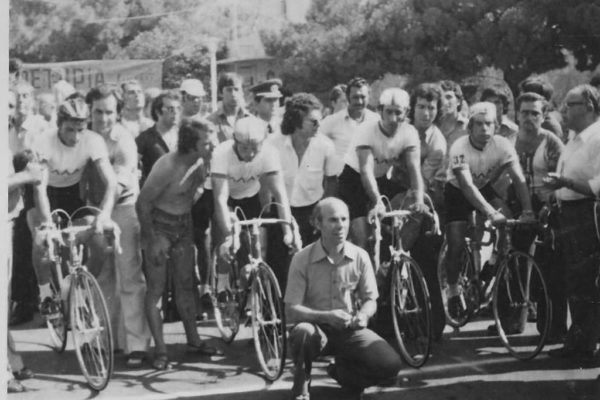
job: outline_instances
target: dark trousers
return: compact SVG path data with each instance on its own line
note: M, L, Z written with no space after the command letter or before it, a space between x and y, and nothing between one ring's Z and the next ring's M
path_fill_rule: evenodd
M32 262L32 236L27 224L26 217L26 210L23 210L15 221L14 226L14 237L12 275L12 280L11 284L12 290L12 300L16 302L21 312L32 312L37 309L39 291L37 284L37 280Z
M600 290L597 285L600 265L600 243L596 231L594 212L594 204L592 200L563 201L559 215L560 239L564 257L566 292L568 298L572 321L565 344L567 348L584 351L595 350L600 334Z

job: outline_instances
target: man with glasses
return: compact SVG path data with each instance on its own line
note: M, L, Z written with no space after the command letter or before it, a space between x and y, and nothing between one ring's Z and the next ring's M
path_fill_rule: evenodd
M547 188L555 190L556 197L560 204L560 211L558 215L560 241L564 255L566 292L570 308L572 321L563 347L549 352L550 356L583 360L593 360L600 335L600 243L597 199L600 195L600 94L592 85L584 84L575 87L568 92L564 101L566 124L573 132L573 136L566 145L558 161L557 172L548 174L544 181Z
M350 240L357 245L366 249L370 230L369 222L386 209L381 199L382 194L391 199L400 192L401 186L393 184L387 177L388 172L393 165L405 163L410 182L410 188L414 190L416 199L412 207L418 212L426 209L423 198L424 188L420 164L420 144L418 131L405 120L409 107L409 94L400 88L390 88L383 91L380 98L378 108L381 119L373 121L357 132L350 149L345 157L345 166L339 178L338 196L348 204L350 215Z
M168 152L176 150L178 126L181 119L181 97L179 93L175 91L167 91L162 93L154 100L151 111L152 117L156 122L154 126L141 133L136 139L142 170L142 183L148 175L153 165L161 156Z
M182 116L186 118L201 117L203 116L202 110L203 98L206 94L202 82L197 79L186 79L181 82L180 90L182 98Z

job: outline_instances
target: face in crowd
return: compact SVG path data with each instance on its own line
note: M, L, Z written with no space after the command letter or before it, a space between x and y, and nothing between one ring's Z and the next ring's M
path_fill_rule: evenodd
M323 242L333 245L338 245L344 243L348 234L350 222L348 208L344 202L336 198L331 197L320 201L322 202L318 205L317 216L315 222L317 229L320 231Z
M199 113L202 105L202 97L196 96L191 95L185 92L182 92L182 103L181 103L183 110L183 114L187 116L191 116L195 115Z
M234 85L226 86L222 88L222 102L224 107L232 108L232 109L243 106L244 102L243 94L242 81L234 81Z
M103 135L109 135L117 121L118 114L117 109L117 100L113 94L104 98L93 101L91 108L91 118L92 130Z
M75 147L79 142L83 133L86 129L87 125L87 120L68 119L63 121L60 125L58 130L59 138L64 145L68 147Z
M472 115L469 121L468 127L471 141L476 148L483 149L494 135L496 128L496 118L495 109L491 103L484 102L482 103L476 103L471 110Z
M259 116L265 120L270 120L275 114L275 112L279 103L279 98L265 97L262 95L256 105L256 109Z
M522 130L527 133L536 133L540 131L542 124L544 120L544 106L542 101L524 101L520 103L519 112L519 123Z
M136 110L143 109L145 105L145 96L141 86L138 84L130 83L125 85L123 93L123 108L130 110Z
M322 112L318 109L311 110L303 117L302 124L299 130L296 131L297 134L300 134L306 137L314 137L318 131L322 117Z
M180 101L173 99L165 98L163 101L163 105L158 113L159 119L162 125L168 128L171 128L178 125L181 119L182 111L182 106Z
M14 92L16 96L16 116L19 116L23 118L28 116L32 114L33 112L34 105L33 88L27 84L21 83L15 87Z
M424 130L429 128L434 122L437 116L438 111L437 106L437 99L430 100L420 97L418 97L415 103L414 108L414 118L413 125L419 130Z
M442 115L453 115L458 113L459 101L454 91L453 90L443 91L442 98L442 107L441 111Z
M369 101L369 89L367 85L364 85L359 87L353 86L350 89L348 101L348 111L351 113L362 113L365 109Z

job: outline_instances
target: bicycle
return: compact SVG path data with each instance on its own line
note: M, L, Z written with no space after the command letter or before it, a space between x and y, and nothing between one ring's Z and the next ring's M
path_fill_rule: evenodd
M64 352L67 342L67 331L71 329L76 354L82 372L88 384L92 390L101 391L107 386L113 371L113 338L109 315L104 296L97 281L84 264L84 245L77 245L79 235L93 229L92 224L73 225L74 216L83 209L100 210L87 206L77 210L71 215L58 208L52 212L53 230L61 238L48 241L48 250L49 258L53 263L50 285L52 292L53 306L49 315L45 316L54 350L59 353ZM112 230L114 241L114 249L120 253L118 230L116 224ZM58 227L66 222L66 227ZM62 215L66 220L60 220Z
M451 315L448 309L448 286L446 272L447 239L442 246L438 263L438 276L447 323L456 329L465 325L475 315L491 303L494 319L495 329L503 344L510 354L521 360L533 359L544 347L551 321L551 305L546 284L540 268L534 259L530 254L514 249L512 245L512 235L515 227L528 225L533 226L539 224L511 219L494 229L487 227L483 231L489 233L490 240L484 242L476 233L476 215L474 211L469 221L468 231L459 260L459 273L458 284L465 300L466 311L457 316ZM489 280L482 276L481 258L480 251L482 246L493 243L497 258L495 263L489 265ZM538 304L537 317L533 318L528 315L530 310L535 308ZM497 233L499 240L494 240Z
M374 252L375 256L375 270L379 271L379 250L382 238L381 229L381 220L389 219L392 221L391 228L391 243L389 247L390 256L389 261L385 262L390 278L389 296L391 303L391 311L394 331L400 354L405 362L413 367L418 368L426 363L430 355L432 340L432 315L430 295L422 270L418 264L403 247L401 232L406 220L414 216L415 212L401 209L386 212L374 220L375 240ZM438 220L433 214L434 228L427 234L435 233L439 234Z
M274 381L278 379L283 372L286 356L287 345L286 324L283 299L281 289L274 273L270 266L262 258L259 243L259 226L278 224L288 224L292 226L295 238L300 238L298 228L294 221L275 218L258 218L233 221L233 238L232 255L241 247L240 236L242 231L248 235L249 243L253 244L249 257L249 263L241 269L234 259L231 263L231 271L229 275L228 289L226 298L218 298L215 265L213 261L210 278L211 288L211 297L216 323L223 340L229 344L233 341L239 330L242 317L246 319L246 323L250 322L258 362L267 380ZM246 312L248 303L250 310L250 316ZM247 284L243 286L241 280L245 280Z

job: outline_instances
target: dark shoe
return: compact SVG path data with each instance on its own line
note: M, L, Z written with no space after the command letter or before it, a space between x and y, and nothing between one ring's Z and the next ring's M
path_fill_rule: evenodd
M450 316L454 319L458 320L463 318L467 311L466 304L464 298L462 294L448 298L448 312Z
M11 313L11 317L9 321L9 326L16 326L33 320L34 315L34 311L30 306L17 305Z
M548 355L551 357L565 359L570 359L582 361L590 361L594 360L595 356L595 351L591 350L580 350L565 348L567 347L561 347L563 348L553 349L548 351Z
M26 389L18 380L14 379L10 379L7 383L7 392L10 393L21 393L26 391Z
M337 370L336 368L336 364L332 362L331 363L330 362L326 368L326 371L329 377L339 383L338 378Z
M42 302L40 305L40 313L43 317L47 318L51 318L54 315L58 314L60 311L60 306L50 297L46 297Z
M153 368L154 368L158 370L167 370L172 368L172 366L168 359L168 357L166 353L157 353L152 364Z
M515 324L515 325L507 327L504 327L504 331L505 335L513 335L522 333L524 331L517 325L519 324ZM496 325L497 324L492 324L487 327L486 332L488 336L499 336L498 329Z
M129 368L138 368L142 367L144 361L146 356L146 353L142 351L134 351L129 354L129 355L126 362L126 366Z
M199 345L192 344L187 342L188 351L198 354L209 356L223 356L224 354L222 351L215 347L210 345L205 342L203 342Z
M32 370L27 367L23 367L20 371L14 372L13 373L15 379L20 380L25 380L30 379L34 377L34 374Z

